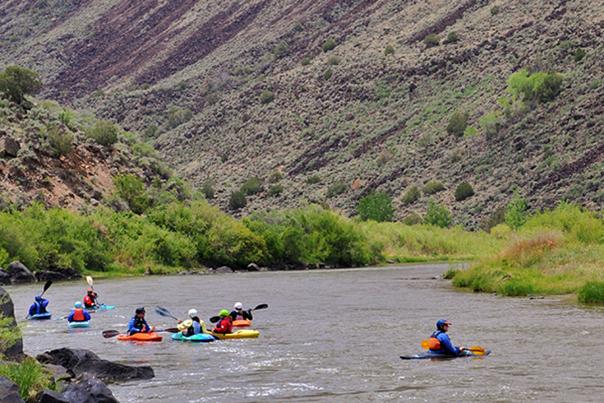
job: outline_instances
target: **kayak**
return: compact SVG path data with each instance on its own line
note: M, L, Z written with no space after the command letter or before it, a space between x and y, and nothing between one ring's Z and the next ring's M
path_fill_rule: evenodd
M47 313L35 314L28 317L29 320L46 320L51 319L51 313L49 312L45 312Z
M202 333L187 337L185 336L180 332L176 333L175 333L171 335L172 340L177 341L200 342L211 342L215 340L215 338L211 335Z
M454 356L436 353L430 352L426 352L409 356L400 356L401 359L406 360L432 359L451 359L458 358L477 357L481 357L489 355L491 351L487 349L484 354L477 354L467 350L462 352L462 354L458 356Z
M78 322L74 321L72 322L68 322L68 327L71 328L87 328L90 326L90 322L88 321L82 321Z
M154 332L149 333L136 333L132 335L122 334L117 336L117 339L121 341L128 341L151 342L161 342L163 337Z
M112 310L116 308L115 306L102 304L97 308L88 308L86 309L90 312L98 312L103 311Z
M245 320L236 320L232 322L233 327L247 327L251 326L252 322L251 320L247 320L243 319Z
M245 329L247 330L238 330L232 333L224 334L214 333L212 332L211 334L218 339L222 340L225 339L238 339L253 338L257 338L260 334L260 332L256 330L249 330Z

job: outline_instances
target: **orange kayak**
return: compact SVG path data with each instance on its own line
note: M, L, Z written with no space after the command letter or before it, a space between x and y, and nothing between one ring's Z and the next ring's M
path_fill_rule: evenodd
M251 320L236 320L234 321L233 322L233 327L247 327L251 326L252 322Z
M117 336L117 339L123 341L128 341L151 342L161 342L163 337L154 332L149 333L136 333L132 335L123 334Z

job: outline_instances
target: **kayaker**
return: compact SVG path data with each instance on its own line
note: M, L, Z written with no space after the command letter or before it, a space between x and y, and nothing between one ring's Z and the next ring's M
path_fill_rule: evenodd
M70 322L83 322L90 321L91 318L89 313L84 309L82 304L79 300L74 303L74 308L71 312L67 319L69 323Z
M452 323L444 319L442 319L437 321L436 326L437 330L433 332L428 341L430 352L446 355L456 356L461 355L462 352L465 351L465 347L457 347L453 345L449 337L446 333Z
M140 307L142 308L137 308L135 312L135 316L129 321L128 326L128 335L132 335L136 333L148 333L153 331L153 328L149 326L145 319L145 311L144 307Z
M245 310L243 308L243 304L240 302L236 302L234 305L234 309L230 314L231 317L233 321L238 320L250 320L250 322L253 318L252 311L251 309Z
M215 333L225 334L232 333L232 318L229 313L227 309L222 309L218 314L221 318L219 322L218 322L213 330L214 334Z
M90 309L96 309L100 307L99 303L97 301L98 295L92 288L88 288L87 293L87 294L83 299L83 301L85 308Z
M199 318L198 313L196 309L191 309L187 312L190 319L179 323L178 328L184 336L188 337L192 336L196 334L204 333L208 334L204 321Z
M48 313L46 309L50 301L40 296L36 296L35 298L35 302L30 306L29 311L29 315L30 317L36 315L44 314Z

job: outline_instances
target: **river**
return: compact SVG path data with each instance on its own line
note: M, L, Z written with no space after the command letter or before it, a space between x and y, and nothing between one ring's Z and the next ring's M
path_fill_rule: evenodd
M155 401L161 402L254 401L269 399L299 401L356 401L379 400L452 401L600 401L604 395L604 310L596 308L581 308L552 297L541 299L511 298L453 290L449 282L436 278L447 269L446 264L382 268L286 272L270 272L199 276L152 277L95 281L95 287L104 303L117 305L117 310L93 314L92 329L67 333L65 321L27 322L24 331L25 351L31 354L65 346L91 349L103 358L131 364L152 365L156 376L151 380L110 386L116 397L123 402ZM155 314L152 308L160 304L183 318L190 307L195 307L205 320L239 300L248 306L268 302L270 309L255 312L254 327L262 332L258 339L219 341L207 344L177 343L165 338L163 342L138 345L101 337L101 329L123 329L136 306L147 306L147 319L154 325L175 326L172 322ZM421 352L420 341L430 335L438 318L447 318L453 322L449 333L455 344L485 346L493 351L489 357L438 361L401 361L399 355ZM54 284L47 292L54 317L68 313L68 307L83 296L87 284L83 281ZM22 318L41 284L8 288L15 303L17 315Z

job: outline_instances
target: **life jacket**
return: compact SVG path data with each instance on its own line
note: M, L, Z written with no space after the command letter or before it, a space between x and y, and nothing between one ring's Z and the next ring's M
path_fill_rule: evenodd
M73 321L77 322L81 322L86 321L86 318L85 318L83 309L79 308L80 309L74 309L73 317Z
M443 332L439 330L437 330L432 334L428 340L428 346L431 351L440 351L444 348L441 345L440 341L437 337Z
M229 316L225 316L227 317L222 318L215 328L214 331L215 332L224 334L229 333L232 331L232 318Z

